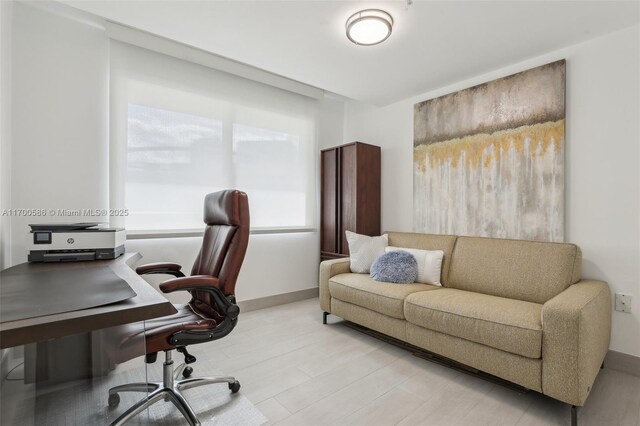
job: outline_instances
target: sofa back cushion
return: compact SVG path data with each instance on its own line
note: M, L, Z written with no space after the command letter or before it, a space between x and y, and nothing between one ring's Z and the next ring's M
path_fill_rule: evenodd
M447 286L449 267L455 243L457 236L414 233L394 232L387 232L389 245L400 248L410 248L426 250L442 250L444 254L442 265L441 282L443 286Z
M573 244L472 237L457 237L448 277L448 287L542 304L549 300L580 279L582 258L580 248Z

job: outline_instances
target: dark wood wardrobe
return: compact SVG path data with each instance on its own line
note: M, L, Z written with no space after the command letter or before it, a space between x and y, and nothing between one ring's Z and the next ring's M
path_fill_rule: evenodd
M354 142L321 151L321 223L320 228L321 260L345 257L349 254L345 230L372 236L380 235L381 167L380 147L360 142Z

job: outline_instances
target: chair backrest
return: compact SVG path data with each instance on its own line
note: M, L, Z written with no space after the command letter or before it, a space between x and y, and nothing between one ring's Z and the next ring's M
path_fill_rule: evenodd
M191 275L209 275L219 279L219 288L227 296L234 294L236 282L244 259L248 244L250 229L249 207L246 193L236 190L225 190L209 194L205 197L204 208L204 221L206 225L201 249L192 268ZM211 302L207 293L193 291L192 296L196 299L207 302Z

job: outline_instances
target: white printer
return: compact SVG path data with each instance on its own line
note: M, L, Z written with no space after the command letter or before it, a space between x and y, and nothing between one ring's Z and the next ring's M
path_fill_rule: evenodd
M30 224L31 230L31 236L28 246L29 251L28 262L53 262L114 259L123 254L125 250L126 231L122 228L107 228L103 223L90 223L50 224Z

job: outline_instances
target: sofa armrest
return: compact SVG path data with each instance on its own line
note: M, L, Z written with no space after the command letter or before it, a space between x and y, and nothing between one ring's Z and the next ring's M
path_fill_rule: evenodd
M544 394L573 405L582 406L586 400L609 347L611 328L611 294L606 282L594 280L582 280L570 286L564 291L544 304L542 310L543 341L542 352L542 388Z
M319 288L320 306L323 311L330 312L330 296L328 284L330 278L336 275L350 272L350 258L341 258L339 259L335 259L323 261L320 265L319 282Z

